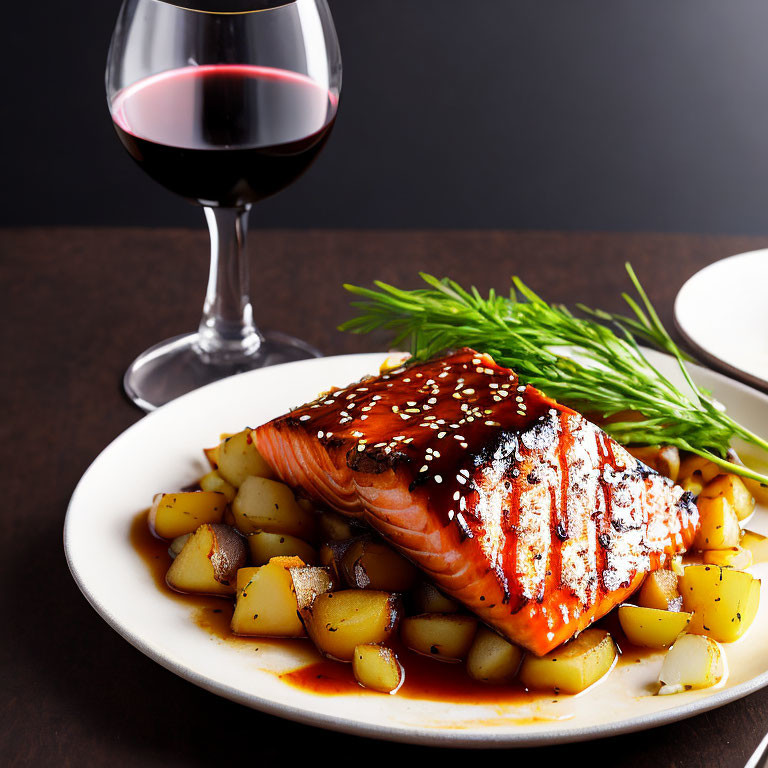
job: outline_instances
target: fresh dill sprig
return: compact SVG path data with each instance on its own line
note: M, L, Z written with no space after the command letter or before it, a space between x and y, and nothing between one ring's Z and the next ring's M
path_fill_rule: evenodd
M473 287L467 291L452 280L420 273L428 287L405 291L377 280L375 290L345 284L345 288L359 298L351 304L359 314L341 326L341 330L364 334L381 328L393 334L395 347L408 341L415 361L427 359L447 349L467 346L490 355L499 363L513 369L523 383L530 384L555 399L599 419L614 417L603 429L624 445L673 445L704 457L726 470L768 484L768 477L727 459L731 440L737 436L768 451L768 443L732 419L712 397L694 383L684 363L691 359L678 348L663 325L630 265L625 266L638 297L622 294L633 314L629 317L577 306L586 317L577 317L564 306L548 304L515 276L508 298L491 290L486 299ZM686 392L674 385L645 356L637 340L648 342L676 358L687 385ZM620 418L627 411L643 414L641 420Z

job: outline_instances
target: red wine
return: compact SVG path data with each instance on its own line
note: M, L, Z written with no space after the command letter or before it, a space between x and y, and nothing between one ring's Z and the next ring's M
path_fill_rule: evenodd
M276 193L290 184L308 168L324 145L335 120L338 99L307 76L285 70L245 65L208 65L187 67L161 73L139 81L119 92L112 103L113 121L121 141L138 164L152 177L167 188L187 198L203 203L234 206L255 202Z

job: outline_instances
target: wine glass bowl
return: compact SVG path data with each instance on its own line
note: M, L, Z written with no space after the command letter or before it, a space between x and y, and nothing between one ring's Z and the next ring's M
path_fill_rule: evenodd
M282 334L260 332L253 320L245 243L248 213L253 204L284 189L305 172L323 149L335 122L341 86L341 59L333 22L326 0L294 0L285 3L266 0L186 0L183 4L165 0L124 0L113 36L107 66L107 97L116 133L131 156L146 173L169 190L203 207L211 236L211 270L199 331L162 342L139 356L127 371L123 382L130 399L148 410L192 389L240 371L318 355L310 345Z

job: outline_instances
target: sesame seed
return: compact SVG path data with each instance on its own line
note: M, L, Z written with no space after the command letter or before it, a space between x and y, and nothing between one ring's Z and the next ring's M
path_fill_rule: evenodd
M420 468L419 473L424 473L428 471L428 466L429 465L425 464Z
M302 415L299 420L303 422L309 420L311 417L307 414L303 415Z
M439 484L442 483L442 476L438 474L434 476L434 481Z
M443 431L442 431L438 433L437 438L440 439L441 439L446 436L447 432Z
M453 495L453 499L456 501L458 501L461 495L460 491L456 490Z
M469 395L475 394L475 389L473 388L468 388L464 390L464 394Z
M324 437L324 433L321 429L317 434L318 439L322 439Z

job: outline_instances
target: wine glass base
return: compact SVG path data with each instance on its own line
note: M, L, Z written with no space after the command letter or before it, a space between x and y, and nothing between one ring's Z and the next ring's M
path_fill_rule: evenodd
M145 351L130 365L123 378L124 389L130 400L145 411L151 411L180 396L205 385L238 373L273 365L322 356L319 351L307 343L283 333L266 331L262 333L264 339L257 351L236 361L218 364L204 361L197 348L198 333L184 334L159 343Z

